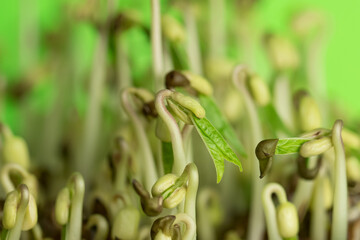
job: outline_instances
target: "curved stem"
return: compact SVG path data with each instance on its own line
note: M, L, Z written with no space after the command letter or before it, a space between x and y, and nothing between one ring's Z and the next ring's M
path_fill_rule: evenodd
M182 171L185 167L187 163L189 163L188 159L186 159L182 138L181 133L176 121L167 109L164 101L174 93L172 91L165 89L158 92L156 96L155 105L157 111L160 117L161 117L168 128L171 136L172 144L174 155L173 173L180 175Z
M191 163L186 166L185 172L186 170L188 173L188 179L189 177L185 201L185 205L184 212L187 214L196 222L196 199L199 181L198 170L195 164Z
M130 101L130 94L136 90L133 88L128 88L123 91L121 96L122 100L122 104L126 112L129 116L132 122L141 153L140 161L141 161L140 165L142 174L140 174L146 178L142 180L143 184L148 191L150 191L152 186L156 181L158 177L156 171L155 164L153 156L151 149L143 124L132 107Z
M152 9L151 11L152 15L151 24L151 34L152 56L152 61L153 69L155 84L155 89L159 91L162 87L163 69L163 60L162 45L161 22L161 17L160 4L159 0L151 0L151 5Z
M11 229L9 230L8 235L6 240L19 240L21 235L23 222L25 217L26 209L28 205L30 197L30 193L26 185L22 184L18 187L18 191L20 195L20 201L16 216L16 221L15 226Z
M335 181L334 188L334 201L333 214L331 236L331 240L340 239L347 239L347 230L348 201L346 169L345 154L341 133L343 125L343 123L341 120L337 120L334 124L332 134L332 141L334 146L335 156L334 181Z
M257 163L258 162L254 150L259 142L263 139L263 136L259 119L256 111L256 107L249 93L246 88L245 81L248 74L247 66L243 65L238 65L235 69L233 73L233 81L235 85L239 90L242 93L247 111L248 113L251 130L252 139L251 143L249 147L250 150L248 154L251 164L252 191L251 200L251 204L249 224L247 236L247 239L256 240L261 239L263 234L264 222L262 210L261 199L261 192L265 182L267 181L265 176L261 181L258 176L259 175Z
M174 224L183 223L186 225L186 231L183 233L182 238L184 240L192 240L196 238L196 224L195 220L186 214L184 213L180 213L176 215L176 218Z
M85 183L83 178L80 173L74 173L71 177L68 184L71 194L71 208L70 213L69 222L67 225L66 234L66 238L64 239L71 240L76 240L81 239L82 216L83 210L83 201L85 190Z
M86 225L86 229L87 227L88 229L94 226L96 226L96 233L93 239L96 240L106 240L109 232L109 226L107 221L103 216L99 214L91 215Z
M262 193L262 203L264 208L265 218L266 219L267 229L269 240L280 240L282 239L278 231L277 221L276 216L276 212L273 201L272 200L272 194L276 194L278 199L280 203L284 203L287 202L286 194L284 190L279 184L275 183L270 183L265 186L265 187Z
M8 163L10 164L6 164L2 167L0 175L0 180L3 187L6 193L13 191L16 188L10 178L10 173L11 171L15 171L20 174L23 178L25 178L29 176L29 173L23 168L20 165L12 163Z

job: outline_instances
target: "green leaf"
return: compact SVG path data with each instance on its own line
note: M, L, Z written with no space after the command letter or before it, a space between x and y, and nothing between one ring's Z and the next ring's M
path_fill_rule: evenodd
M215 127L211 124L207 118L200 119L195 116L192 113L191 118L208 151L213 159L216 170L217 176L217 184L221 181L224 171L224 160L231 162L239 167L239 168L242 173L242 166L240 161L232 149Z
M163 142L162 140L162 159L163 163L164 173L167 174L172 172L172 170L174 159L173 154L172 143L170 142Z
M312 140L308 138L285 138L283 139L279 139L276 147L275 154L276 155L280 155L297 153L301 150L300 149L301 145L308 141Z
M230 124L222 113L212 97L200 94L199 97L200 103L204 108L206 111L206 116L211 122L214 126L229 143L235 150L240 156L245 158L247 155L245 151L243 146L239 140L234 130Z

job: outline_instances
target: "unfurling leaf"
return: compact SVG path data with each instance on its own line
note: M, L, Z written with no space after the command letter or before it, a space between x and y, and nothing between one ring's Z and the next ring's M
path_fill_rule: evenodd
M298 153L302 144L306 142L311 140L311 138L286 138L282 139L269 139L261 141L257 146L255 150L256 155L259 161L260 167L260 178L262 178L266 175L272 164L272 159L274 155L281 155Z
M300 147L306 142L307 142L312 139L300 138L285 138L283 139L279 139L277 144L276 146L275 155L280 155L297 153L300 151Z
M231 162L239 167L240 171L242 171L242 166L240 161L237 157L235 153L216 128L211 124L207 118L198 119L193 113L191 117L194 124L206 147L210 154L213 159L216 170L217 176L217 180L218 184L221 180L224 172L224 160Z
M173 151L171 141L170 143L166 142L161 142L162 144L162 156L164 172L166 174L171 172L173 165L174 159L173 155Z
M229 143L241 157L246 157L246 153L243 146L242 145L232 127L230 124L221 112L219 108L214 101L211 96L206 96L200 93L199 98L200 104L203 106L206 112L206 116L211 122L214 126Z

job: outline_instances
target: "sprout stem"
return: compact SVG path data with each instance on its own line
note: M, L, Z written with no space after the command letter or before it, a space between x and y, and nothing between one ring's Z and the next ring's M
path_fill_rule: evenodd
M107 221L104 216L103 216L99 214L91 215L86 225L86 228L90 229L91 227L96 226L96 233L93 239L96 240L106 240L109 232L109 226Z
M184 212L187 214L196 222L196 199L199 182L198 170L195 164L191 163L187 165L185 169L188 173L188 179L189 177L185 201L185 205Z
M347 239L347 231L348 223L347 218L348 212L348 201L347 184L345 154L341 133L343 125L343 122L340 120L336 120L333 127L332 135L332 139L334 147L335 155L334 180L334 201L333 214L331 236L331 240L340 239Z
M252 191L251 200L251 205L248 231L247 235L247 239L253 240L257 240L262 238L264 223L261 201L261 192L265 182L266 182L266 177L263 178L263 180L259 179L258 174L258 167L254 164L258 162L254 150L259 142L263 139L263 136L261 128L260 121L257 114L255 105L249 93L246 88L246 85L245 81L248 73L246 65L238 65L235 69L233 73L233 81L235 85L243 95L246 108L248 113L251 130L252 138L251 144L248 148L252 150L248 154L251 164Z
M142 175L145 179L142 181L146 189L146 190L150 191L152 186L156 181L158 177L157 174L154 160L150 145L147 139L147 136L143 124L131 106L130 99L130 94L135 92L135 88L128 88L123 91L121 96L122 100L122 104L126 112L129 116L132 122L136 137L139 144L139 149L141 149L140 164Z
M101 102L103 90L103 86L105 81L106 73L106 59L108 38L108 34L106 30L101 30L99 34L95 51L93 61L93 69L90 82L90 97L88 107L89 107L85 118L85 125L83 135L83 144L79 150L76 159L76 169L80 170L84 175L85 179L91 176L91 172L94 168L94 164L96 157L97 141L99 133L99 128L101 120Z
M17 188L17 190L20 194L19 208L18 208L16 216L16 221L15 226L11 229L9 230L8 235L6 240L19 240L21 235L22 229L22 227L26 211L26 208L28 205L30 197L30 193L29 190L26 185L22 184Z
M3 166L0 173L0 180L3 187L6 193L10 192L16 189L10 177L10 173L14 171L15 171L23 177L21 178L26 178L30 175L29 174L24 168L17 164L11 163Z
M182 135L184 146L186 156L186 160L187 158L189 162L193 162L193 155L192 134L191 134L194 127L193 125L185 125L182 131Z
M157 91L161 89L162 89L163 71L163 59L162 46L161 23L161 17L160 4L159 0L151 0L152 13L151 28L151 37L152 53L152 57L153 71L155 83L155 88Z
M213 225L211 220L212 220L209 213L210 212L208 208L208 201L212 198L217 198L216 192L211 190L212 189L204 189L199 193L198 202L197 200L198 218L198 230L200 239L203 239L212 240L216 239L215 229Z
M209 50L209 54L210 58L223 57L225 54L226 39L225 14L225 5L226 1L220 0L210 0L209 5L209 13L210 17L209 32L210 34L209 39L210 43Z
M174 161L173 168L172 172L179 175L185 167L187 163L189 163L188 159L186 159L182 138L181 133L176 121L167 109L164 101L172 96L173 92L169 90L165 89L158 92L157 94L155 103L156 109L160 117L161 117L168 128L171 136L174 155Z
M279 235L276 217L276 212L273 201L272 200L272 194L276 194L277 197L280 203L283 203L287 202L286 194L284 190L279 184L275 183L270 183L265 186L265 187L262 194L262 201L264 209L265 217L267 225L267 229L269 240L281 240L280 233Z
M188 34L187 35L187 42L186 48L189 62L190 70L190 71L200 75L202 75L202 68L203 70L200 51L199 46L198 31L196 21L196 19L192 10L192 6L193 5L189 4L184 11L185 18L185 22Z
M120 142L118 144L120 145L119 148L121 156L120 158L120 162L117 164L116 169L115 177L114 186L115 193L122 192L126 190L126 179L128 171L128 160L130 155L130 151L129 147L124 139L120 138L122 139L117 140Z
M327 239L326 229L327 221L326 214L326 210L324 204L324 175L323 177L321 172L316 179L315 182L315 187L313 193L312 212L311 217L310 238L312 239L323 240Z
M292 109L292 98L290 88L290 84L288 76L285 74L281 74L275 79L274 90L274 105L279 116L287 128L291 130L292 132L295 128L294 123L294 119Z
M186 231L183 234L182 239L185 240L192 240L196 239L196 221L185 213L180 213L176 215L176 218L174 224L183 223L184 223L186 227Z
M66 231L66 235L65 239L68 240L76 240L81 239L82 220L83 206L83 202L85 190L85 183L83 178L80 173L74 173L69 180L68 185L69 190L70 188L71 196L71 207L70 212L69 223L65 226L67 226Z
M299 179L292 201L296 207L298 211L299 218L302 220L309 206L309 202L311 197L312 190L314 187L314 181L305 180L303 179ZM308 168L312 168L316 165L317 157L318 156L313 156L315 157L310 157L308 160L307 166Z

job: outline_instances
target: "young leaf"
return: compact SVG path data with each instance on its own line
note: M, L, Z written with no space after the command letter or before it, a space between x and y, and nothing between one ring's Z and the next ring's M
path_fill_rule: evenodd
M275 155L279 155L299 153L301 146L306 142L311 140L311 138L285 138L283 139L267 139L259 142L255 150L255 153L259 161L260 173L260 178L263 178L267 173L271 167L274 154Z
M211 122L214 126L229 143L241 157L246 157L246 153L243 146L242 145L232 127L230 124L221 112L219 108L211 96L207 96L200 94L199 97L200 103L204 108L206 111L206 116Z
M283 139L279 139L276 147L275 154L276 155L280 155L289 154L298 153L302 144L312 139L300 138L285 138Z
M192 113L191 118L194 124L206 147L210 154L213 159L216 170L217 176L217 184L221 181L224 171L224 160L231 162L239 167L239 168L242 173L242 166L240 161L232 149L215 127L211 124L207 118L200 119L195 116Z
M173 165L174 160L173 155L173 151L171 142L163 142L162 140L162 156L164 172L166 174L171 173Z

